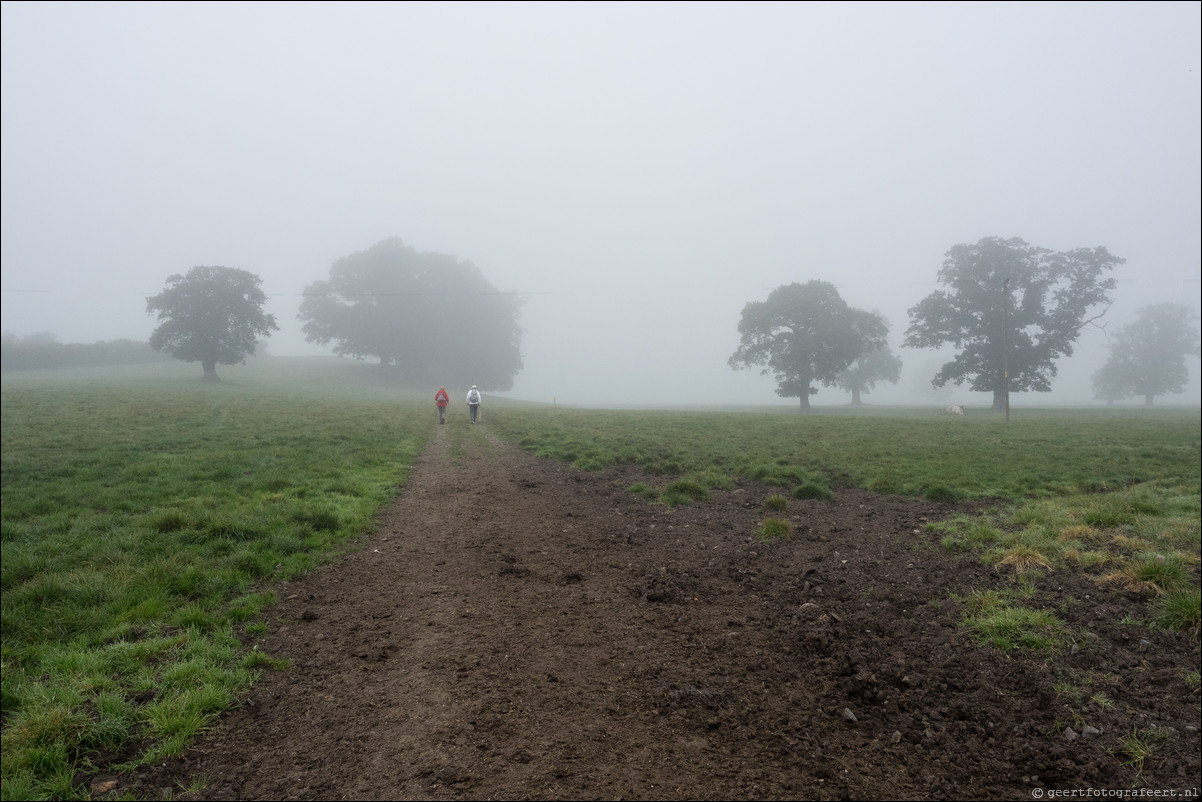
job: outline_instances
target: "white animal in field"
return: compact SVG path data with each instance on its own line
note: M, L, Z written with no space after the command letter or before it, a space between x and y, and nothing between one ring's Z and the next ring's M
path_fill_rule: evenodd
M966 415L963 406L956 404L950 404L945 408L944 412L948 414L957 415Z

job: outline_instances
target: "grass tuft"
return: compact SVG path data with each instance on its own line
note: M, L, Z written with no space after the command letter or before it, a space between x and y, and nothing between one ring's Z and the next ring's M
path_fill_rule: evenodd
M1012 605L1007 597L996 591L974 591L967 603L967 613L962 622L974 640L990 644L1005 652L1026 649L1042 652L1056 651L1064 645L1066 638L1066 625L1053 614L1047 611Z
M776 494L767 498L763 505L763 510L770 512L782 512L786 511L788 504L788 499L782 495Z
M1158 554L1148 553L1143 555L1139 563L1134 567L1133 576L1135 582L1150 588L1160 595L1171 593L1186 588L1190 582L1190 571L1180 556L1175 554Z
M784 539L791 539L793 532L793 526L791 522L787 520L778 518L767 518L762 523L757 532L759 539L766 543Z
M661 502L670 507L690 505L693 501L702 501L709 498L709 491L696 481L685 479L672 482L665 487L661 495Z
M829 488L814 481L807 481L795 488L792 493L793 497L798 499L821 500L828 500L834 497L833 493Z
M1196 587L1192 589L1173 591L1158 599L1154 607L1153 620L1156 625L1168 629L1191 633L1196 640L1202 633L1202 591Z
M935 483L926 487L922 494L929 500L941 503L955 503L964 499L960 492L945 484L941 483Z
M1035 570L1051 571L1051 565L1047 558L1041 553L1025 543L1019 543L1007 549L995 564L995 568L1000 569L1006 568L1014 570L1016 574L1022 575Z
M660 496L659 490L642 482L637 482L628 488L629 492L642 496L646 500L653 502L658 500Z
M1123 757L1126 764L1134 769L1137 780L1142 777L1145 765L1155 752L1155 743L1168 737L1168 733L1160 728L1155 727L1147 729L1141 734L1137 728L1133 728L1132 733L1123 739L1117 753Z

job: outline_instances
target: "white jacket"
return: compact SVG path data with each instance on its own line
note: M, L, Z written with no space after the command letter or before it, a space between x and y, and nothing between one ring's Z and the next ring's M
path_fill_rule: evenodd
M482 396L478 390L470 390L467 395L467 403L472 404L479 404L482 400Z

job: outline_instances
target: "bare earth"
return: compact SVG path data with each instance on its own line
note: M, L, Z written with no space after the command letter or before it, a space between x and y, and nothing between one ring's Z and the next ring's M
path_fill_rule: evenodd
M356 553L281 588L267 634L247 642L293 663L287 670L266 672L235 709L180 759L131 775L97 775L91 787L114 794L218 800L535 799L1032 799L1032 789L1193 789L1200 785L1200 699L1182 669L1199 666L1197 638L1119 622L1129 613L1146 618L1144 596L1102 587L1086 576L1041 576L1035 605L1055 610L1079 634L1079 651L1048 660L1032 653L1012 657L969 641L958 623L969 591L1012 582L969 555L948 554L922 526L957 509L921 499L842 491L831 501L789 501L795 537L765 545L755 534L766 498L780 489L755 485L714 492L710 501L672 510L648 503L625 488L642 478L631 468L590 474L523 453L473 426L462 452L452 448L452 421L437 431L406 486ZM1139 777L1122 740L1153 727L1164 727ZM1080 698L1053 691L1070 679ZM198 777L204 790L181 793Z

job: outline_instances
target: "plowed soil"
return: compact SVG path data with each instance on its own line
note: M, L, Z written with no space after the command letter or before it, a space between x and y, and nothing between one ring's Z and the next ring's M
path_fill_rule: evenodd
M949 553L923 525L969 508L845 489L824 501L789 500L793 538L763 543L756 533L773 487L745 485L683 508L652 504L626 489L643 478L632 468L589 474L523 452L458 419L439 428L402 491L353 553L277 590L281 601L269 612L270 631L246 643L292 664L264 674L236 707L182 757L137 773L93 778L107 793L208 800L545 799L1030 799L1043 792L1145 788L1198 793L1200 698L1185 669L1199 666L1195 634L1150 629L1124 618L1147 619L1146 595L1105 587L1086 576L1040 572L1029 605L1054 611L1072 630L1077 645L1054 656L1001 650L973 642L959 623L972 590L1007 587L1015 579L982 564L978 555ZM1133 733L1151 749L1141 764L1130 746Z

